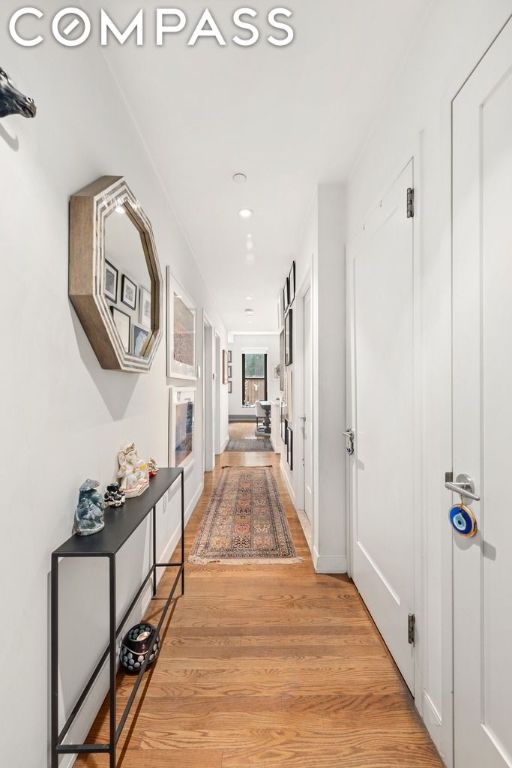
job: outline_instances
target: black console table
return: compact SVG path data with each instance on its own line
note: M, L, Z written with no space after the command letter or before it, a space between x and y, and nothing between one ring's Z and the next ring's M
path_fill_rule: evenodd
M116 768L116 747L149 660L149 653L134 680L134 685L118 724L116 703L117 640L128 618L151 578L153 599L157 596L157 568L177 567L177 573L165 602L157 629L159 633L180 579L182 583L182 595L184 591L185 540L184 535L184 469L163 468L150 480L149 487L141 496L127 500L124 506L118 509L110 508L105 512L105 528L93 536L73 536L52 553L51 587L51 768L58 768L59 756L65 754L96 753L106 753L110 755L110 768ZM59 560L68 557L74 558L95 557L106 557L109 562L109 641L106 648L62 729L59 730L58 674L59 664ZM152 513L152 563L146 576L119 624L116 619L116 556L126 542L148 515ZM109 659L109 744L63 744L64 740L107 659ZM181 562L160 563L156 562L156 506L159 500L181 478Z

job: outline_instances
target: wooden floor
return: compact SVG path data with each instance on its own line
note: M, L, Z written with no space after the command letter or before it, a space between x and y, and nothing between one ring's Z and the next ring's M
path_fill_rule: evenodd
M280 474L277 455L266 453L226 453L217 465L273 465L297 551L305 560L300 565L256 566L188 565L186 595L177 601L157 666L147 676L120 743L119 764L123 768L315 768L434 768L442 764L414 709L407 690L351 582L346 577L315 575L303 535ZM219 470L207 476L205 491L187 529L187 551L191 547ZM89 739L106 739L107 709L102 710ZM79 759L76 766L109 766L105 755ZM130 680L119 676L119 704L127 700ZM243 437L253 425L232 425L232 437Z

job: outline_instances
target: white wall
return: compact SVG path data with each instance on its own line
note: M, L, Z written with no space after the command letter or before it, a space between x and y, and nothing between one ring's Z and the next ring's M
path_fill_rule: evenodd
M162 188L101 57L92 46L73 51L44 44L36 53L15 47L1 28L2 65L23 90L37 99L38 117L30 122L14 116L0 123L0 163L3 191L0 215L0 248L2 259L1 301L4 320L3 348L1 469L3 554L0 559L1 611L14 631L4 633L3 697L0 703L2 765L12 768L42 768L47 765L48 724L48 662L49 569L51 551L70 535L79 486L87 476L105 483L114 475L118 447L134 439L143 457L153 455L162 466L167 464L168 384L165 363L165 343L161 344L150 375L137 375L102 371L67 297L68 263L68 197L103 173L125 175L153 223L163 273L167 263L199 308L204 306L227 347L227 337ZM63 632L61 686L68 710L104 644L107 626L106 569L96 561L67 563L62 568L61 620ZM139 579L147 553L147 531L143 527L119 558L118 595L120 613ZM160 550L164 550L178 524L177 497L159 505ZM186 478L186 498L189 509L203 486L202 457L199 449L193 471ZM227 437L227 390L222 393L222 433ZM102 698L103 690L90 697L92 710ZM195 429L202 436L202 414L200 408ZM77 736L83 735L89 724L84 720ZM199 363L202 350L199 332Z
M421 253L421 273L419 277L422 309L421 365L423 370L421 495L423 503L418 515L422 528L424 560L421 565L423 613L417 617L419 638L417 651L422 655L422 681L416 702L445 761L452 765L451 657L451 536L447 520L450 498L443 486L444 472L451 468L451 267L450 244L450 101L512 11L511 0L487 0L483 2L450 0L432 4L432 14L419 39L413 42L408 64L404 65L351 175L348 186L348 229L350 242L354 244L364 224L366 215L411 156L415 156L415 168Z
M301 236L297 254L297 293L294 321L294 393L293 419L294 439L294 472L290 470L283 458L283 468L293 498L298 509L303 509L302 433L300 417L303 413L302 390L302 353L303 335L301 294L308 284L311 288L313 377L313 439L314 501L312 535L312 555L316 571L331 573L346 572L347 566L345 483L345 455L342 434L345 428L345 227L345 192L342 185L322 184L317 188L305 229Z
M255 415L254 409L243 408L242 375L242 355L247 352L259 352L267 354L267 396L269 401L275 401L279 394L279 379L274 376L275 367L279 364L279 334L238 334L234 333L228 349L232 352L232 381L233 387L232 392L229 396L229 417Z

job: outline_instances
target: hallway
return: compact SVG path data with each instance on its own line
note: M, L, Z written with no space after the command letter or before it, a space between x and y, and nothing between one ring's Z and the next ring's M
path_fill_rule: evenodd
M301 565L254 566L188 565L186 595L177 601L160 659L148 678L119 746L120 768L244 768L251 765L266 768L437 768L442 764L414 709L413 702L351 582L344 576L315 575L303 534L280 473L278 455L270 453L226 453L217 459L216 471L206 476L206 488L187 528L187 553L191 548L221 466L245 466L272 465L298 554L305 559ZM106 738L100 724L108 719L105 706L89 739ZM119 677L119 705L124 704L132 683ZM231 434L241 438L248 435L254 426L237 424L231 426ZM90 756L76 765L101 767L107 764L104 757Z

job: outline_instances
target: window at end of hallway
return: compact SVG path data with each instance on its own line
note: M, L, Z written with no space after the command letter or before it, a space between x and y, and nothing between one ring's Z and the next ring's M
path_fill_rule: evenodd
M252 407L258 401L267 399L267 354L242 354L242 394L244 407Z

